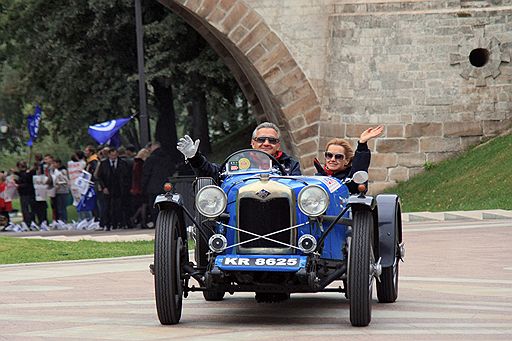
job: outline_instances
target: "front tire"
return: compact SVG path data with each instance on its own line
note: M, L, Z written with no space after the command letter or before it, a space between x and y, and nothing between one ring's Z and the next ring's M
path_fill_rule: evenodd
M348 263L349 261L348 278L348 295L350 303L350 321L353 326L366 326L370 323L371 319L372 289L373 283L373 273L371 270L374 260L372 248L373 216L370 211L354 211L352 234L350 245Z
M161 324L166 325L179 323L182 311L183 289L183 282L181 276L181 268L182 256L184 249L183 242L179 232L183 228L175 210L161 210L158 215L155 232L155 252L154 256L155 290L157 314Z
M399 207L395 213L395 256L392 266L382 268L382 273L380 277L380 282L376 282L377 291L377 295L379 303L392 303L396 301L398 297L399 266L400 256L399 223L401 226L401 213Z

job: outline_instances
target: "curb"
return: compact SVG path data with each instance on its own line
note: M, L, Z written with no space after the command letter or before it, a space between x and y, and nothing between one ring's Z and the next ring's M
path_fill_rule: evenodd
M493 210L460 211L436 212L418 212L402 213L402 222L442 221L481 220L511 219L512 219L512 211L499 209L495 209Z

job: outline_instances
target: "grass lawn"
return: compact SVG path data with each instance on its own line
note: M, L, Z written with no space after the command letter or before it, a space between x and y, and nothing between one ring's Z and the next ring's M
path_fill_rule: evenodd
M28 239L12 237L0 237L0 264L7 264L71 260L103 258L154 254L154 241L114 242L100 242L85 240L74 242L53 241L40 239Z
M512 134L496 138L474 148L456 158L445 161L431 167L423 173L393 188L387 190L386 192L399 194L402 200L403 211L407 212L422 211L445 211L491 209L512 209Z

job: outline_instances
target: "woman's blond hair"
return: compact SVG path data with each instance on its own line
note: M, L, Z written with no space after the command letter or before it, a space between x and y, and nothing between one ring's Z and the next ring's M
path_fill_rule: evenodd
M327 142L327 143L325 147L325 151L327 151L330 145L338 145L344 148L345 154L345 156L347 160L349 165L351 164L354 154L354 150L346 140L339 138L334 138Z

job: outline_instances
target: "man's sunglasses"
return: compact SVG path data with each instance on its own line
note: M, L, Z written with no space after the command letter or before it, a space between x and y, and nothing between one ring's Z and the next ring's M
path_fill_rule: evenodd
M272 137L268 137L262 136L263 137L258 137L254 138L254 142L255 141L259 143L265 143L265 142L267 139L269 143L273 145L279 143L279 139L277 138Z
M325 154L324 154L326 159L332 159L333 157L337 160L343 160L345 159L345 155L343 154L334 154L330 152L325 152Z

